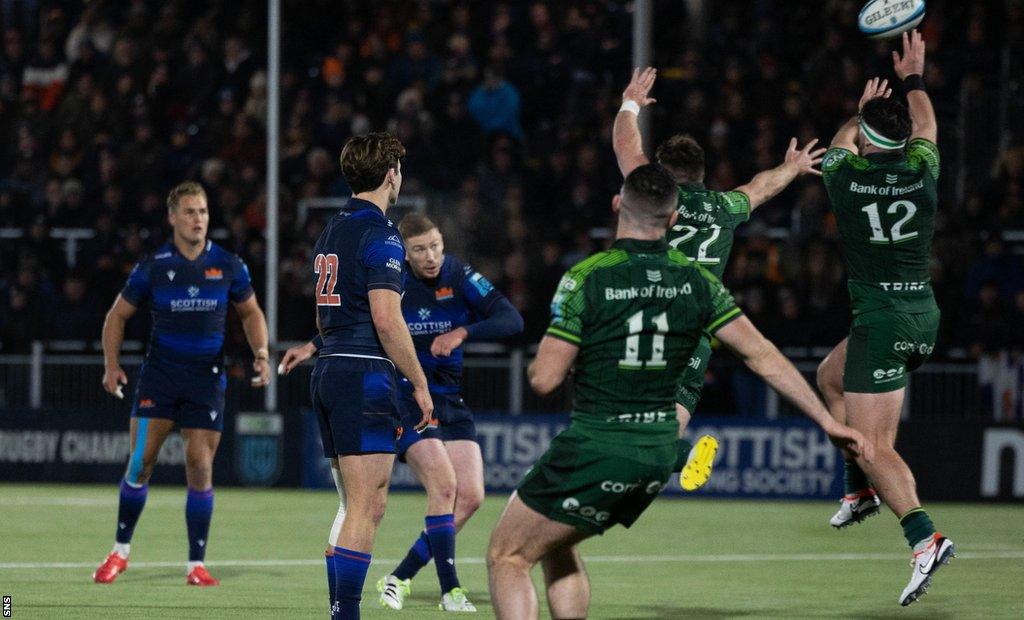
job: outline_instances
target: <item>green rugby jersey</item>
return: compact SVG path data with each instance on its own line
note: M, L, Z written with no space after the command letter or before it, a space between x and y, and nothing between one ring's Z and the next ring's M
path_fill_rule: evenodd
M742 191L719 192L706 189L702 183L681 184L678 188L678 220L667 234L669 245L710 271L717 279L722 279L732 247L736 227L748 220L751 212L749 198Z
M935 304L930 282L929 264L937 202L937 181L939 173L939 154L936 144L919 138L911 141L905 153L875 153L859 156L844 148L831 148L825 155L822 165L823 178L832 204L844 250L849 279L848 283L854 315L886 307L905 312L921 312L935 309Z
M573 427L584 432L601 434L631 445L655 445L675 440L678 428L674 404L675 383L704 332L712 333L742 314L727 288L713 275L668 246L665 240L648 241L620 239L607 251L593 255L570 269L562 278L552 301L552 320L547 334L581 347L576 361L572 422Z

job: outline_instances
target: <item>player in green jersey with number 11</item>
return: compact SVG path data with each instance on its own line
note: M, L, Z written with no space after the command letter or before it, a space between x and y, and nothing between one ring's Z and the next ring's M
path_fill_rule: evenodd
M903 405L907 374L925 362L934 348L940 316L931 288L929 266L936 208L939 167L936 117L923 83L925 45L919 33L903 34L903 55L893 52L895 73L903 82L909 109L891 96L887 81L869 80L859 104L859 114L839 129L822 163L823 178L832 204L845 255L853 317L850 335L821 363L817 378L833 417L862 431L876 448L877 458L869 465L846 454L846 496L830 524L838 528L853 524L878 511L879 496L899 518L906 538L914 552L913 573L898 602L907 606L926 592L934 573L954 554L954 543L937 532L917 497L912 472L893 447Z
M677 220L667 233L667 243L721 280L731 252L735 228L748 220L754 210L778 194L800 175L821 173L813 167L820 163L824 148L815 150L816 139L799 149L795 137L791 140L782 165L756 174L748 183L726 192L710 190L703 185L705 170L705 154L699 144L690 135L676 134L657 147L656 160L670 172L677 186ZM643 151L638 119L639 110L656 101L648 96L656 78L656 69L649 67L642 71L635 69L631 80L623 93L623 104L615 119L613 130L613 147L623 176L649 161ZM681 423L685 427L700 398L712 350L710 337L704 335L700 340L679 379L675 399L680 408ZM693 490L707 482L717 444L714 438L707 436L700 438L681 473L681 483L684 489Z
M589 583L577 544L618 524L630 527L657 496L672 474L682 428L673 400L676 381L704 333L714 334L743 360L748 367L820 425L834 442L870 459L872 449L861 434L835 421L799 372L744 316L727 290L715 276L670 247L663 234L677 220L677 189L671 174L658 164L645 164L630 172L612 206L619 212L615 244L571 268L561 280L552 302L552 320L528 373L532 388L543 396L555 391L575 365L571 422L522 480L493 532L487 559L494 612L499 619L537 618L538 602L529 573L536 563L542 563L551 615L555 618L587 618Z

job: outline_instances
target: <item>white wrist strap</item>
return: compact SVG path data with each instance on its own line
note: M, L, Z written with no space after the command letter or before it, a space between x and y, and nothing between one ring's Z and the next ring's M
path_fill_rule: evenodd
M623 113L623 111L632 113L635 115L639 115L641 108L637 102L632 100L625 99L622 104L619 111Z

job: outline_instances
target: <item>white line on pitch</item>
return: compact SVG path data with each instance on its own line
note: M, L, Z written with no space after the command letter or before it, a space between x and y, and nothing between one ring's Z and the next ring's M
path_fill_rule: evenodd
M799 553L795 554L735 554L713 555L650 555L610 556L606 555L584 556L587 563L649 563L664 562L668 563L711 562L826 561L905 560L907 554L885 553ZM251 567L322 566L323 560L300 559L254 560L222 560L209 562L210 567L224 567L228 566ZM96 563L68 562L13 562L0 564L0 569L74 569L95 568ZM999 552L962 552L957 554L957 559L971 560L1024 559L1024 550L1008 550ZM132 562L130 568L165 568L182 566L184 561L171 562ZM484 564L484 557L468 557L457 560L461 564ZM398 563L400 559L375 558L376 563L391 564Z

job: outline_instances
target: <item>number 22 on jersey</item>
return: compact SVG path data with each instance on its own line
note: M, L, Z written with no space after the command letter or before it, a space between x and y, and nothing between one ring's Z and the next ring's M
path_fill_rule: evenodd
M341 306L340 295L334 292L337 284L339 260L337 254L317 254L314 260L314 273L319 276L316 285L316 305L321 306Z
M709 247L719 238L721 232L721 228L718 224L713 224L706 229L711 231L710 236L699 245L696 257L688 257L691 261L695 261L701 264L719 264L720 258L708 256ZM694 238L701 229L688 225L681 224L673 227L673 232L686 231L684 235L675 239L670 242L670 246L678 250L680 245L689 241Z

